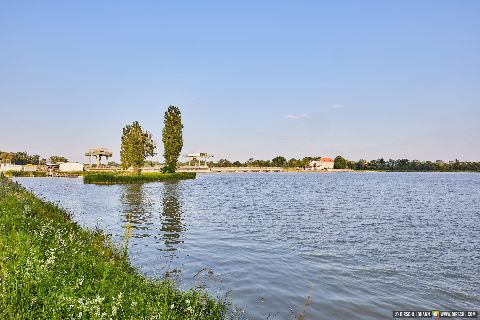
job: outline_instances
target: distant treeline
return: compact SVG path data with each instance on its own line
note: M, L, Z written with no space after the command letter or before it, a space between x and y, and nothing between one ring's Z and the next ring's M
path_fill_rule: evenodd
M468 162L456 160L446 163L442 161L423 161L404 159L399 159L395 160L393 159L385 160L382 158L375 160L367 161L362 159L356 162L347 160L347 167L356 170L368 170L391 171L465 171L480 171L480 162Z
M305 157L302 159L295 159L293 158L289 160L282 156L278 156L270 160L256 160L252 158L244 162L237 161L231 162L226 159L220 159L219 161L215 162L212 161L207 164L211 167L288 167L293 168L302 167L306 167L310 161L317 159L321 157Z
M392 159L386 160L382 158L369 161L362 159L355 161L348 160L338 155L334 160L334 168L339 169L366 170L393 171L480 171L480 162L469 162L456 160L447 162L439 161L423 161L404 159ZM235 161L232 162L226 159L221 159L216 162L211 161L207 164L211 167L272 167L295 168L304 168L308 167L310 161L320 159L320 156L310 156L299 159L292 158L288 160L282 156L278 156L270 160L258 160L251 158L245 162ZM40 159L40 155L30 155L26 152L8 152L0 151L0 163L8 163L20 165L35 164L46 165L47 159ZM51 156L48 162L67 162L67 158L60 156ZM147 161L146 165L162 165L159 162ZM109 165L114 166L119 164L110 161ZM187 163L178 163L181 165L187 165Z
M26 151L22 152L12 152L0 151L0 163L6 163L18 165L25 165L29 164L36 165L44 165L47 163L47 159L43 158L41 159L39 155L29 155ZM68 162L67 158L60 156L50 156L49 161L54 163L59 162Z
M439 160L434 162L430 161L423 161L404 159L393 159L385 160L383 158L369 161L362 159L358 161L351 161L337 155L334 160L334 169L341 169L364 170L393 171L480 171L480 162L468 162L456 160L447 163ZM256 160L252 158L244 162L237 161L231 162L226 159L221 159L216 162L208 162L209 167L273 167L296 168L304 168L308 167L310 161L319 159L321 157L306 157L299 159L292 158L289 160L282 156L278 156L270 160Z
M18 165L37 164L37 165L43 162L42 161L42 160L46 163L45 159L40 159L40 155L30 155L26 152L10 152L0 151L0 163L9 163Z

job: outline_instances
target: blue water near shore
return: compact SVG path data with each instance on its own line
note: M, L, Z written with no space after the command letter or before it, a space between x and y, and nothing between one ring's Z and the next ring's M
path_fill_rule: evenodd
M129 255L134 266L147 275L161 277L167 272L181 288L204 287L215 295L233 301L237 311L247 319L294 319L301 314L306 319L391 319L393 310L480 310L480 174L472 173L270 173L200 174L197 179L175 182L104 186L84 185L82 179L54 178L15 178L36 194L69 210L81 225L104 230L117 244L123 244L125 224L133 225L133 237L129 242Z

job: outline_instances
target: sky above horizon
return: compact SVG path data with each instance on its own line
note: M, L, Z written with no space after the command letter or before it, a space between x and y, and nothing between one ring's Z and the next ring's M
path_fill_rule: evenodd
M341 155L348 159L405 158L423 160L451 160L480 161L480 1L398 1L367 1L19 1L1 1L0 7L0 151L26 151L46 157L62 154L72 161L84 161L83 155L88 148L107 147L114 153L113 160L119 161L120 137L124 125L137 121L153 135L158 145L156 160L162 160L161 132L163 127L163 115L169 104L181 108L184 127L184 154L192 152L210 152L219 160L271 159L278 155L292 157Z

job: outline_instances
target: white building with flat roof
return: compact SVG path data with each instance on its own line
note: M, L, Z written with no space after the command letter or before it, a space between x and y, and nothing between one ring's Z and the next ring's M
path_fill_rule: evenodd
M60 163L59 166L59 171L62 172L74 172L83 171L84 169L84 165L83 163L73 162L68 162L66 163Z
M334 167L334 160L330 158L324 158L322 157L317 160L313 160L308 163L306 170L320 170L333 169Z
M323 163L317 160L313 160L309 162L307 167L306 170L324 170Z

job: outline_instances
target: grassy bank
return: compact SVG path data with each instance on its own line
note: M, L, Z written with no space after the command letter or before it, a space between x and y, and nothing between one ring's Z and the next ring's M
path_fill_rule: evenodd
M38 171L31 171L33 172L27 171L8 171L4 173L6 174L5 175L9 177L44 177L46 176L46 172Z
M198 291L181 292L175 289L170 281L148 279L136 272L130 265L127 258L117 249L110 242L103 234L83 229L71 220L69 214L54 205L40 200L19 185L0 175L0 319L224 319L225 305Z
M159 181L175 180L190 179L194 179L197 175L194 173L144 173L140 174L124 173L97 173L93 174L84 174L84 183L97 184L122 184L139 183Z

